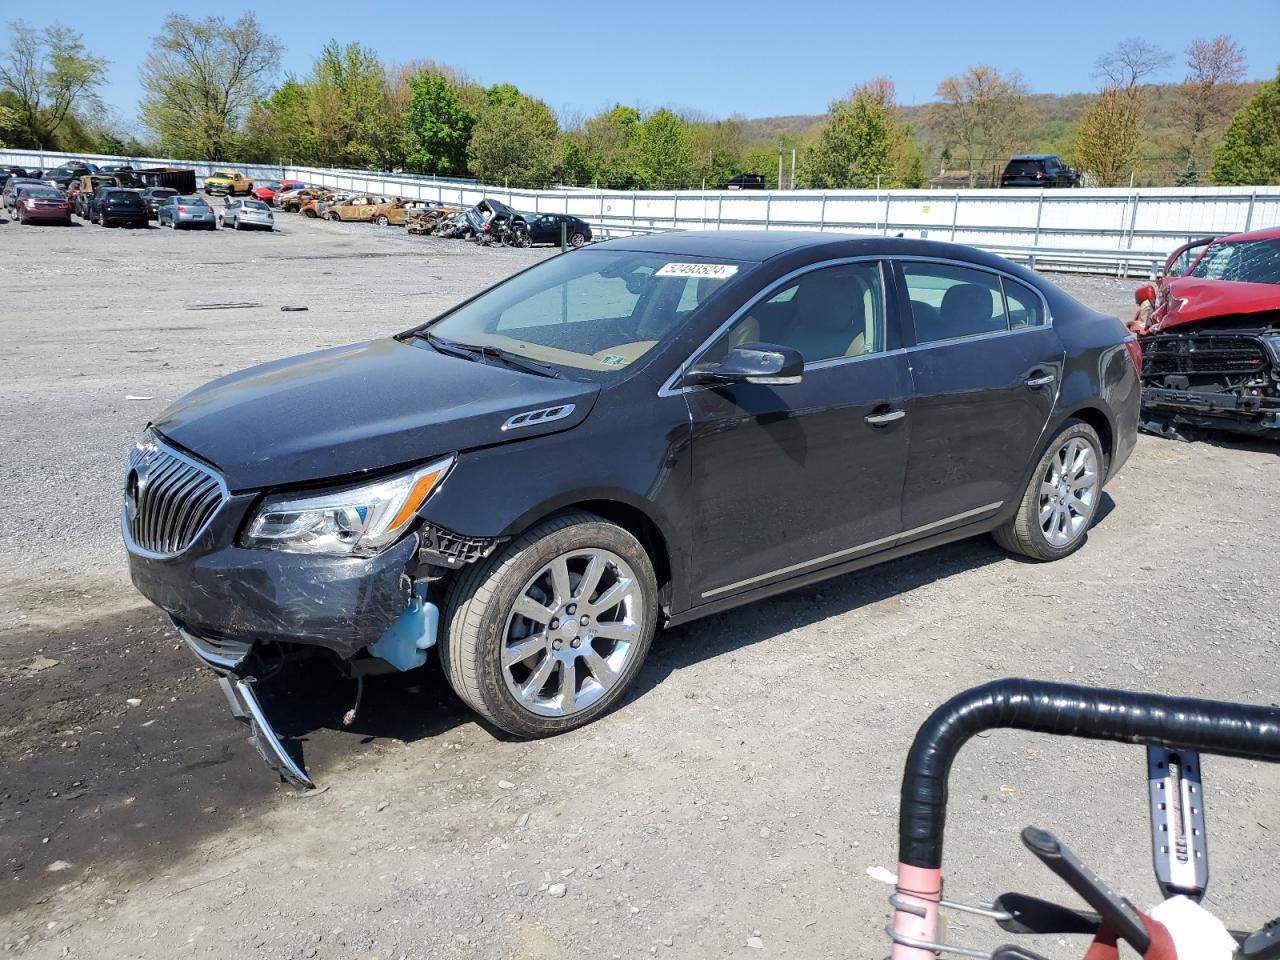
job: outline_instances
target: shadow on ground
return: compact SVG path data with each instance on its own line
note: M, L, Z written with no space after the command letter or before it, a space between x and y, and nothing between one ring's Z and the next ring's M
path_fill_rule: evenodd
M143 604L113 617L71 620L62 628L5 639L5 650L23 652L18 661L4 661L0 696L0 862L4 867L0 915L33 905L63 882L95 876L124 887L161 871L201 841L234 830L244 832L256 816L286 793L245 743L246 729L232 719L214 677L181 647L157 611ZM320 658L293 665L259 687L267 710L290 749L304 759L309 773L320 780L382 740L413 741L433 737L476 718L452 694L435 664L411 673L369 678L356 723L344 729L340 717L354 702L355 686ZM1003 559L1005 555L985 537L949 545L661 633L624 709L629 709L673 672L775 637L778 633L831 617ZM39 649L59 664L31 673L29 652Z

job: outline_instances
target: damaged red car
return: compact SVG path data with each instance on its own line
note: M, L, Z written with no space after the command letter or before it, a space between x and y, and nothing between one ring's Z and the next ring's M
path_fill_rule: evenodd
M1280 231L1276 229L1194 242L1174 252L1163 275L1152 285L1141 286L1135 295L1139 310L1128 326L1138 335L1143 354L1143 426L1151 432L1189 439L1199 430L1219 430L1239 434L1280 437Z

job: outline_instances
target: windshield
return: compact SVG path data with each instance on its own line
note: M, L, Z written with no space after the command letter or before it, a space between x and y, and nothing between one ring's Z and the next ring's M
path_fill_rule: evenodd
M269 211L271 208L261 201L253 200L247 200L243 202L243 208L262 211Z
M675 330L731 278L755 266L734 261L689 262L687 257L616 250L583 250L552 259L509 280L428 326L431 336L466 345L496 347L538 361L593 374L614 375L645 356L664 337Z
M52 188L26 188L21 191L22 195L29 198L61 198L62 194L58 191Z
M1035 160L1014 160L1009 163L1005 171L1005 175L1024 176L1030 175L1033 176L1037 173L1044 172L1045 168L1045 161Z
M1280 238L1272 239L1223 243L1216 243L1209 247L1187 275L1196 278L1268 284L1280 284Z

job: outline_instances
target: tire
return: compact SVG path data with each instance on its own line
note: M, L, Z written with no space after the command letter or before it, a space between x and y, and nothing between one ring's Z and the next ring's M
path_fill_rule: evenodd
M994 538L1006 551L1038 561L1054 561L1070 555L1084 544L1100 503L1106 468L1105 455L1097 433L1090 425L1078 420L1070 420L1052 439L1032 471L1016 513L1005 525L993 531Z
M100 225L104 228L110 228L110 223L108 218L100 216L99 221Z
M554 516L533 527L488 560L464 569L450 587L439 649L443 670L454 691L482 717L508 733L529 738L553 736L588 724L612 708L625 694L641 668L654 634L658 612L658 591L652 564L643 546L627 531L591 513L571 512ZM574 594L589 570L590 556L597 557L599 597L615 588L626 589L625 599L610 609L597 609ZM550 569L562 560L570 591L557 608L557 597L544 608L528 594L547 596L552 583ZM502 661L510 632L519 632L529 652L523 660ZM513 611L520 598L527 600L527 609L546 609L547 619L539 635L535 621ZM571 682L578 707L567 713L563 711L565 664L572 664ZM610 622L627 640L590 633L581 637L583 619L593 628ZM523 703L515 691L538 682L542 682ZM563 615L579 603L590 613ZM619 573L628 573L629 590L620 586ZM591 622L598 611L603 619Z
M335 213L331 212L327 215L326 219L332 222L340 222L341 220L340 216Z
M586 242L585 236L581 233L575 233L570 237L569 242L570 246L577 248L583 246Z
M384 215L379 215L375 220L376 225L383 227L389 226L390 222L388 217Z

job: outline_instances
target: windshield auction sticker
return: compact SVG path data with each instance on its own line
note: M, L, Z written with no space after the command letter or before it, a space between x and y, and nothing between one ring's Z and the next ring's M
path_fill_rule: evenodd
M726 279L734 275L739 270L737 265L707 263L668 263L655 272L656 277L691 277L717 279Z

